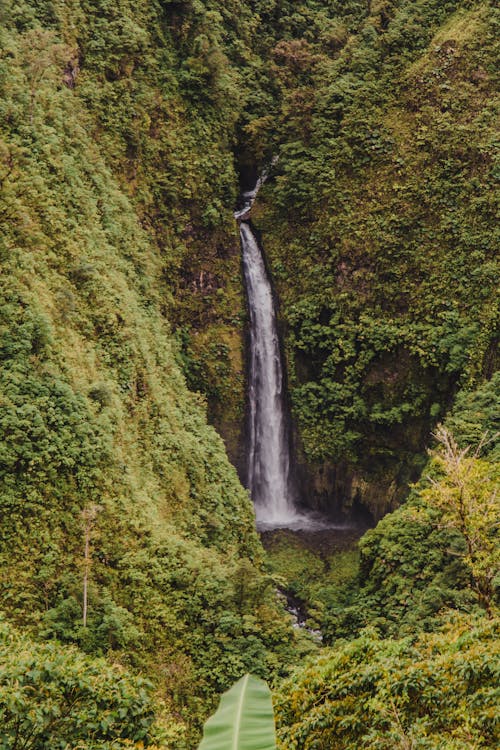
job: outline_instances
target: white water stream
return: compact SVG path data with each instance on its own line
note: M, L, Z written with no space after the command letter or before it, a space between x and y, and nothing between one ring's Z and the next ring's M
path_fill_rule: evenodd
M261 528L302 527L307 519L295 507L296 494L291 475L291 457L283 373L274 298L261 249L248 221L248 214L259 188L265 179L264 175L258 181L254 189L243 194L243 208L234 214L240 225L244 278L247 295L250 323L249 409L248 484L255 508L257 525Z
M265 174L258 181L254 189L242 194L242 208L234 214L240 225L244 278L247 296L250 322L249 414L248 476L247 483L254 503L257 525L260 530L279 528L318 530L336 527L319 514L310 511L302 512L296 507L297 495L292 477L289 425L275 303L261 248L249 222L249 213L258 191L265 178Z
M241 220L240 226L245 284L247 292L250 321L250 361L249 384L250 426L248 466L248 483L255 507L257 524L269 526L286 526L297 521L299 515L295 507L293 486L290 474L290 446L287 425L283 376L275 307L272 291L261 250L249 224Z

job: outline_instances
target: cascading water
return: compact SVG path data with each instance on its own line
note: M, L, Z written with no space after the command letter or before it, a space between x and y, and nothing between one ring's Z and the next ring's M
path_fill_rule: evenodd
M255 188L241 195L241 208L234 214L240 225L244 279L247 295L250 323L249 421L248 462L248 484L255 507L257 526L262 531L285 527L296 531L300 530L312 532L348 528L345 524L337 525L317 512L299 510L297 506L298 497L292 477L291 456L286 399L275 303L269 278L260 245L249 223L251 208L259 189L266 178L265 171L257 182Z
M301 517L294 504L295 495L291 474L290 444L288 430L282 365L275 306L271 286L259 244L246 218L255 194L256 190L243 196L246 203L243 209L235 214L240 222L244 277L247 295L250 321L250 362L249 385L250 427L248 462L248 484L255 507L257 523L261 527L289 526L297 523Z

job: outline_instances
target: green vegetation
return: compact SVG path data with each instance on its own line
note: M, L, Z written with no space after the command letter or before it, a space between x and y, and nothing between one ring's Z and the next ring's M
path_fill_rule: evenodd
M335 537L332 531L321 534L302 535L285 530L274 532L269 540L263 539L267 555L267 561L280 589L298 605L306 619L306 627L314 629L320 628L325 637L331 610L337 607L343 607L357 585L359 562L359 552L357 548L357 540L359 533L354 532L350 539L348 531L337 532L338 542L332 541ZM326 544L321 545L321 536L325 537Z
M183 78L184 62L197 46L195 28L223 29L223 20L177 8L176 21L168 26L161 3L82 3L8 3L2 5L0 69L1 130L0 137L1 222L0 379L0 606L10 621L31 631L32 637L77 644L83 651L146 673L165 702L166 715L179 728L177 746L191 748L218 693L247 671L269 677L283 670L294 654L294 636L275 599L272 580L262 571L263 553L253 526L252 509L214 429L206 425L204 399L187 391L168 320L188 246L187 223L192 222L207 232L212 220L201 212L232 204L236 188L227 131L232 121L232 98L219 85L231 87L218 63L201 86L212 104L196 105L195 80ZM186 34L185 48L177 41Z
M361 539L358 579L334 601L327 602L322 621L325 642L335 647L323 650L280 685L276 699L279 747L296 750L334 747L349 750L357 748L441 748L447 750L496 747L500 738L500 721L498 680L500 663L499 641L500 541L499 465L489 455L480 457L481 442L474 454L471 447L460 449L451 433L442 426L437 435L440 441L424 477L403 507L387 516ZM461 403L474 407L485 402L484 388ZM469 412L462 410L461 419L468 424L478 415L475 408ZM450 422L455 422L461 410L457 408Z
M286 337L291 392L303 459L309 461L311 483L333 464L345 479L337 493L317 494L322 502L342 504L342 492L365 502L377 517L403 496L408 482L417 480L425 462L424 449L432 426L445 414L459 385L469 387L497 369L498 302L494 281L498 277L495 187L498 104L496 81L499 15L492 2L399 1L326 5L322 16L313 2L297 9L285 40L274 47L274 69L280 95L275 117L260 136L280 158L263 190L254 220L264 232L266 249L278 288ZM326 19L327 5L336 19Z
M250 674L246 674L228 691L221 698L220 704L216 712L205 724L203 739L198 750L276 750L275 730L273 709L270 691L266 683Z
M329 1L248 0L4 0L0 9L0 609L0 745L7 750L150 748L190 750L199 743L202 725L223 691L248 672L270 681L276 695L282 748L494 748L499 723L494 700L499 587L498 528L499 391L495 243L495 64L498 53L498 13L493 2L418 0ZM251 503L225 453L240 467L244 405L244 312L238 240L232 213L238 190L238 168L246 176L277 156L253 210L255 225L263 231L279 303L300 462L314 504L339 509L363 504L378 518L410 493L406 503L363 537L358 550L317 550L284 533L270 544L267 558L255 531ZM290 627L277 587L299 599L328 649ZM424 452L433 429L439 441L429 462Z
M500 372L495 372L492 377L473 390L468 389L460 392L457 397L453 408L446 421L446 425L451 431L460 448L472 446L478 456L487 457L492 463L500 460L500 448L498 438L500 431L500 405L498 397L500 390Z
M325 632L331 643L336 637L350 636L369 624L385 635L405 635L416 631L433 629L439 621L441 612L448 607L470 611L479 607L489 611L499 592L499 502L496 494L499 480L498 465L459 450L450 434L445 432L445 446L442 452L438 452L429 467L429 476L419 484L403 507L386 517L361 540L358 586L352 587L340 606L334 606L326 617Z
M498 648L498 625L486 619L452 618L439 632L395 640L380 640L375 631L367 631L358 639L340 644L334 651L326 651L321 657L285 682L276 700L279 747L288 750L308 750L334 747L340 750L356 750L361 747L383 749L428 748L444 750L465 750L496 747L499 739L498 684L499 653Z
M313 485L323 469L333 466L342 478L337 493L320 493L322 503L341 505L341 493L360 498L377 517L403 496L422 469L429 430L445 414L459 386L472 385L496 370L495 233L495 148L498 105L495 96L498 14L492 2L436 1L293 3L282 0L215 2L143 2L54 4L25 2L5 5L4 16L17 33L16 42L5 40L5 65L9 70L15 44L22 77L9 74L6 114L21 147L30 149L33 136L54 180L64 179L74 196L65 214L78 211L74 146L91 138L126 197L155 253L136 254L134 264L156 265L147 293L156 292L160 310L177 330L178 358L191 388L206 394L209 417L224 437L233 462L241 466L244 391L242 333L244 318L237 239L231 213L237 190L233 151L243 169L280 156L256 209L280 298L299 451ZM15 174L13 144L2 147L6 188ZM112 241L124 233L110 215L105 221ZM49 234L63 229L51 211ZM69 155L62 161L55 156L56 143Z
M89 659L70 647L62 649L60 644L36 644L16 632L4 623L0 624L0 746L12 750L38 750L44 747L57 749L71 747L96 750L111 750L126 748L160 747L154 743L169 739L157 724L155 716L160 710L151 697L152 684L139 677L132 677L118 667L111 668L104 660ZM169 737L175 737L172 730Z
M284 589L300 603L308 618L307 625L321 629L324 643L331 645L343 638L352 638L368 626L386 637L399 637L422 631L430 631L440 626L442 612L449 609L471 612L496 612L500 591L500 546L498 486L500 479L498 462L494 458L499 437L489 443L489 454L480 457L481 442L474 453L473 446L459 448L452 434L446 428L440 428L438 435L441 441L419 483L403 506L387 516L363 536L355 548L346 551L322 550L321 546L309 547L294 534L283 532L266 545L270 565ZM476 412L462 412L461 419L467 422ZM470 402L476 403L482 388ZM450 424L458 417L452 416Z

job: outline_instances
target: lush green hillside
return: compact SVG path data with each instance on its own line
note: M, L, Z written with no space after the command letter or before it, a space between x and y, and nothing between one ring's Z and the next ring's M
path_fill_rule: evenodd
M493 3L483 2L309 2L235 2L77 4L70 12L65 5L16 4L13 18L31 50L26 61L31 114L41 105L52 58L64 68L63 78L90 117L88 129L157 251L156 291L162 296L161 310L175 327L182 367L190 387L207 395L209 418L225 439L233 463L243 470L244 379L243 326L245 318L236 234L231 214L238 188L233 156L245 174L275 156L280 157L254 214L262 233L280 298L300 466L309 501L335 509L361 501L377 516L400 501L426 461L423 453L432 425L444 415L458 389L494 372L497 311L494 295L496 238L490 231L496 208L492 188L495 179L497 14ZM44 39L32 38L38 21L47 29Z
M466 617L452 619L442 626L442 632L395 640L380 640L375 631L367 631L357 640L339 645L335 651L325 651L317 661L289 679L276 699L280 745L283 750L311 750L315 748L402 750L409 748L440 750L463 750L498 747L498 724L498 623Z
M297 599L306 615L308 627L320 628L325 645L335 645L338 639L356 637L367 627L375 628L383 637L398 637L439 628L443 611L456 610L464 612L494 613L500 590L500 544L498 487L500 480L498 456L500 427L499 373L489 382L458 400L444 427L438 427L436 444L419 482L413 487L404 505L386 516L349 549L339 551L323 545L321 534L305 548L297 538L283 532L268 544L268 559L274 571L283 578L287 589ZM348 543L348 535L339 540Z
M496 77L498 50L498 13L489 2L372 2L368 13L353 25L352 16L329 21L302 7L293 17L294 23L273 50L273 66L282 101L264 136L279 157L272 180L265 186L255 221L262 230L279 294L287 347L291 392L306 486L312 501L327 506L341 507L347 497L363 501L378 515L403 497L408 480L416 480L426 459L423 453L432 425L445 414L457 389L491 376L498 364L497 248L495 187L498 108Z
M357 699L342 697L349 747L484 747L493 747L492 673L483 664L496 617L498 448L493 441L475 452L483 434L498 432L497 318L494 213L495 62L498 14L492 2L257 0L93 0L3 0L0 11L0 533L0 745L9 749L77 746L91 750L145 746L191 750L217 694L247 670L278 684L316 643L292 629L275 590L284 585L310 605L311 625L321 627L330 651L283 686L278 699L283 746L327 748L340 739L331 723L331 684L340 680ZM364 537L358 551L324 560L280 548L269 564L254 528L252 508L232 463L243 469L245 315L237 234L232 215L240 175L247 177L278 156L254 209L254 223L262 232L279 300L301 473L310 502L337 511L362 503L377 517L395 505L424 468L431 429L444 418L456 441L438 451L406 505ZM454 504L462 482L471 508L466 524ZM462 708L467 699L478 705L478 724L467 725ZM450 698L442 685L466 673L465 686ZM429 698L422 673L438 673L438 691ZM384 714L388 679L395 679L393 714ZM401 687L415 658L418 662L415 690ZM373 701L369 728L357 722L365 700ZM370 685L361 684L345 661L357 660ZM435 697L446 717L423 714ZM417 718L409 702L417 696L423 707Z
M233 202L236 186L230 149L233 106L223 68L199 69L200 81L183 74L183 58L198 48L189 19L175 15L170 28L159 4L76 3L15 3L4 5L0 64L2 221L0 478L1 482L0 569L1 608L16 625L29 627L34 636L76 643L84 650L149 673L178 725L189 719L190 733L218 692L247 669L268 676L282 669L293 650L293 634L279 613L271 580L262 573L262 550L254 531L251 505L214 429L206 424L204 399L187 391L168 319L181 279L180 270L189 242L181 243L189 222L208 231L212 213ZM204 19L213 35L225 29L223 18ZM84 577L87 581L88 615L83 625ZM203 106L196 103L195 86L203 86ZM186 34L186 49L172 38Z
M439 442L424 476L402 508L388 515L360 540L358 574L344 579L344 587L338 587L339 568L322 576L317 559L308 564L318 578L314 583L305 581L300 592L309 606L317 601L313 614L318 618L327 647L294 672L280 687L275 698L282 750L384 748L448 750L497 747L500 738L499 675L500 518L498 444L499 400L492 395L498 392L487 385L459 403L446 426L438 429ZM484 437L475 446L464 444L463 433L472 431ZM450 429L459 436L460 446Z

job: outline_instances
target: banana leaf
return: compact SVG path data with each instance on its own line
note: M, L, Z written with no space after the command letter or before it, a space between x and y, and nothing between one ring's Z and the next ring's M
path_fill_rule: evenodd
M251 675L247 674L222 695L218 709L207 721L204 728L203 738L197 750L276 750L276 743L274 717L270 690L264 681Z

